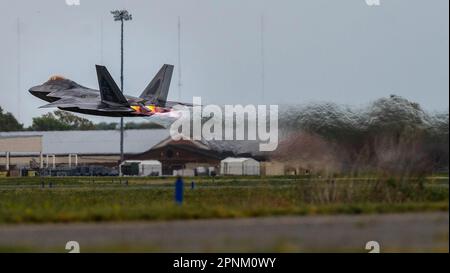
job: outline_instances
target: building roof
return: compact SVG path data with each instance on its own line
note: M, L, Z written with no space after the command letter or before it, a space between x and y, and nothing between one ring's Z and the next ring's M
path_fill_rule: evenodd
M160 161L156 160L127 160L122 163L122 164L139 163L142 165L157 165L159 166L163 164Z
M165 139L152 148L155 149L163 147L171 144L180 145L186 144L202 150L206 150L215 151L221 153L231 153L235 155L241 155L246 156L243 154L255 155L262 154L259 151L259 142L251 140L206 140L205 139L199 140L184 140L174 141L170 136L166 139Z
M207 150L211 150L211 148L206 144L200 141L196 140L179 140L177 141L173 140L170 136L165 139L154 146L153 145L152 149L157 149L171 144L178 145L187 145L192 146L199 149Z
M229 157L223 160L222 161L222 162L227 163L243 163L248 161L255 162L259 162L257 161L252 158L237 158Z
M93 131L60 131L38 132L33 131L17 132L0 132L0 138L13 138L42 137L42 150L43 154L56 155L78 154L81 155L118 155L120 152L120 130L95 130ZM208 152L223 153L227 156L236 155L238 156L257 155L258 145L257 141L207 141L185 140L177 141L171 140L169 129L143 129L139 130L126 130L124 133L124 153L128 155L142 154L152 149L160 148L169 145L185 146L187 148L194 149L200 152ZM21 154L26 155L35 153L17 153L11 152L14 154Z
M38 136L42 136L43 154L52 154L57 155L76 154L95 155L93 154L110 155L115 155L120 153L120 130L99 130L97 131L64 131L42 132L0 132L0 137L15 137ZM124 153L129 154L137 154L148 150L169 136L169 130L165 129L147 129L143 130L126 130L124 133Z
M35 134L19 136L17 135L3 135L2 131L1 133L0 131L0 139L7 139L20 138L18 137L23 138L29 138L42 137L42 135L37 134L37 135Z

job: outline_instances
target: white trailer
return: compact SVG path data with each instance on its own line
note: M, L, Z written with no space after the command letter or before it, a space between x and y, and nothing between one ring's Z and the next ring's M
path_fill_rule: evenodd
M221 175L260 175L260 163L257 161L251 158L234 158L230 157L221 161L221 169L220 171Z

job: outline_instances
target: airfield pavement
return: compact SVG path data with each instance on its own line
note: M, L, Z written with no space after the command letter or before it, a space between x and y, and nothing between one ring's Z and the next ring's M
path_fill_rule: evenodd
M153 222L79 223L75 224L44 224L0 225L0 251L37 252L66 252L65 247L67 241L77 241L80 245L81 252L368 252L365 248L367 241L376 241L380 244L381 252L449 252L449 216L448 212L423 213L319 216L299 216L235 219L184 220Z

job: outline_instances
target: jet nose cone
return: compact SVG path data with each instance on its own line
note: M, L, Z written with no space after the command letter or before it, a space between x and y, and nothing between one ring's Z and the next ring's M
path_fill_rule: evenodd
M32 93L38 92L42 91L42 89L40 85L36 86L35 86L29 89L29 92Z
M36 89L36 87L33 87L28 90L30 94L31 93L33 95L37 92Z
M41 99L45 99L46 95L50 93L44 86L40 85L36 86L35 86L29 89L29 91L32 95Z

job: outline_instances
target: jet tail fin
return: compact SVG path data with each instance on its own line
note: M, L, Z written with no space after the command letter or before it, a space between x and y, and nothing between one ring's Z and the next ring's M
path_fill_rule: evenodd
M172 65L165 64L150 83L145 89L141 95L140 98L148 100L160 106L165 106L167 99L169 90L174 68L174 66Z
M127 100L117 85L108 71L106 67L98 65L96 67L98 80L102 103L103 102L110 105L129 105Z

